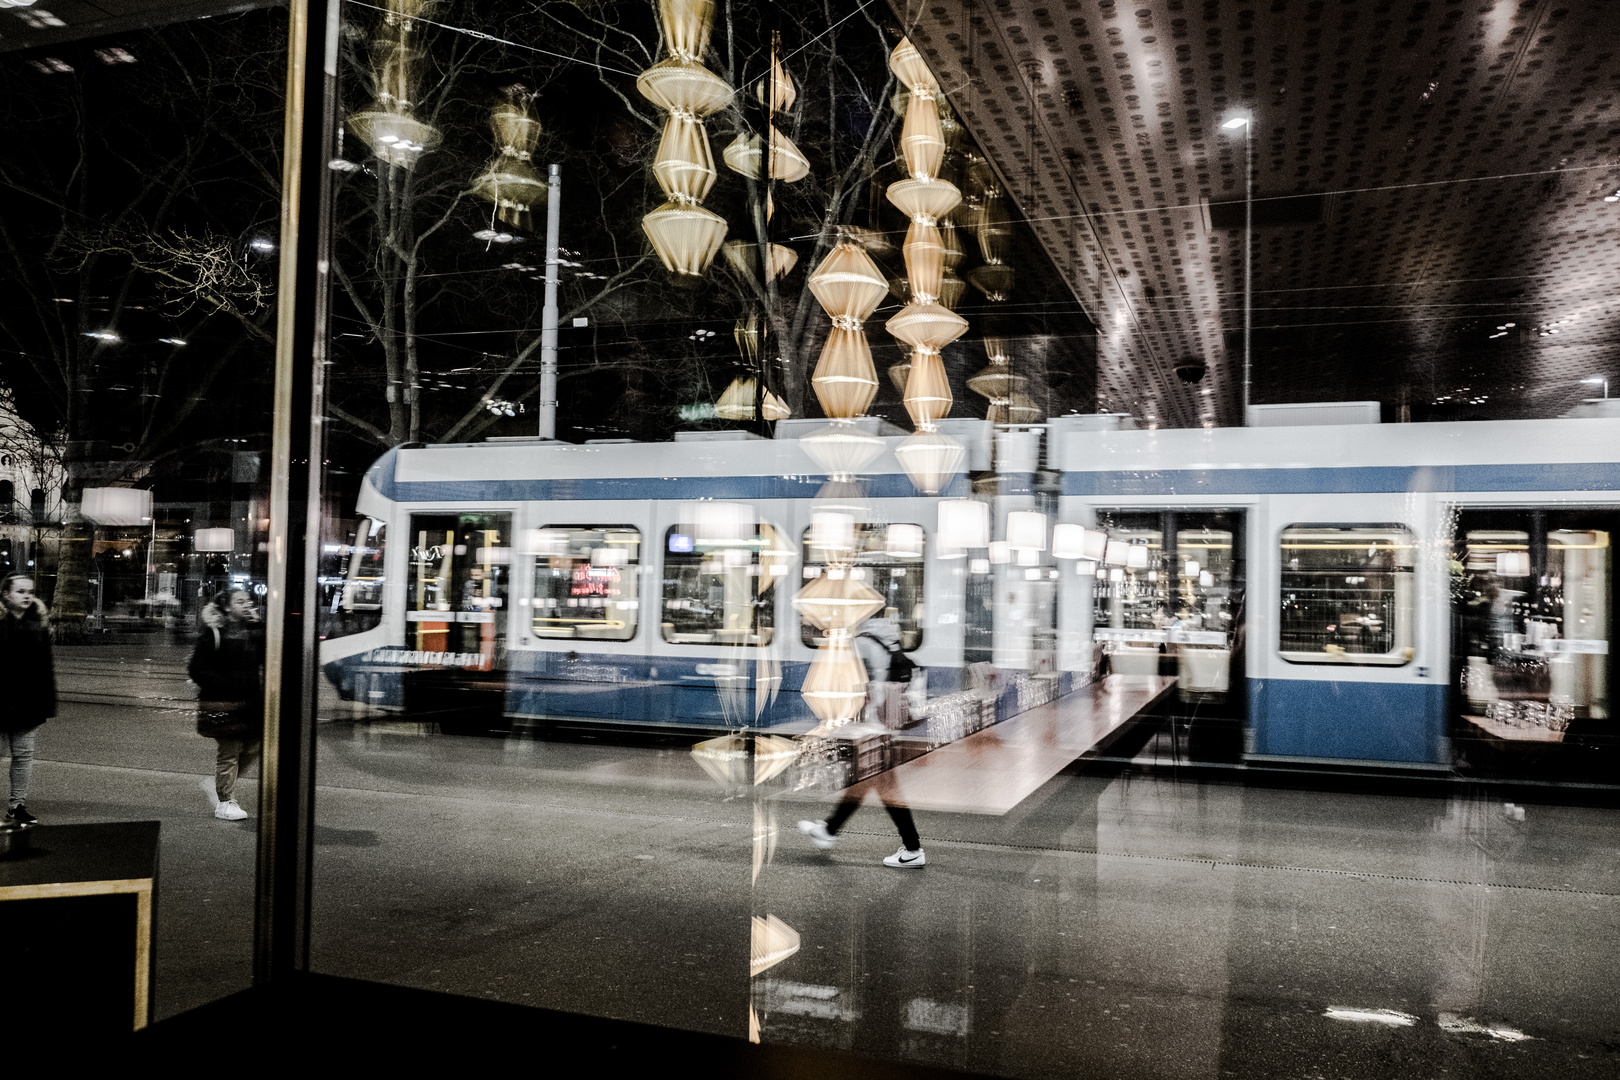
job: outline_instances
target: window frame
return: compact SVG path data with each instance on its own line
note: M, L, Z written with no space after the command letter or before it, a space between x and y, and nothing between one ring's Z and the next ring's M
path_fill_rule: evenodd
M518 599L524 636L531 637L539 644L562 642L622 645L635 641L639 635L643 621L642 605L644 601L641 591L639 578L647 564L641 557L646 545L643 530L637 525L628 523L599 524L546 523L533 530L535 534L553 530L586 531L629 531L636 536L637 556L624 568L636 581L631 630L629 635L622 637L564 637L538 633L534 623L535 602L539 599L536 577L541 559L550 557L534 551L528 554L529 570L527 595Z
M658 570L659 580L656 608L660 639L664 644L679 647L732 649L768 648L776 644L781 630L778 607L782 598L776 587L782 578L789 577L799 553L790 553L784 574L772 574L769 569L772 564L764 560L765 548L753 545L750 566L759 568L759 574L750 576L770 576L768 601L755 605L756 610L767 611L771 622L767 625L755 625L753 632L755 637L761 637L760 630L770 630L766 640L746 641L679 641L672 638L671 623L665 619L666 605L673 598L668 595L670 564L670 539L676 535L688 535L683 531L693 523L677 521L667 526L660 537ZM758 539L763 529L770 528L778 543L785 541L786 531L774 522L756 517L754 537ZM717 636L724 631L714 630Z
M900 565L910 573L914 568L920 579L918 603L927 606L927 550L932 538L928 529L919 522L904 521L882 522L857 522L855 526L857 537L865 530L886 530L895 525L909 525L920 529L923 538L922 553ZM798 584L803 585L812 579L804 577L802 572L812 566L818 567L819 573L826 573L826 560L812 560L811 553L813 546L810 542L812 527L806 526L802 531L799 542L801 574ZM796 612L799 626L799 642L809 649L819 648L814 639L815 628L803 614ZM916 642L908 647L905 643L905 630L901 631L901 653L912 653L922 648L926 637L926 618L917 621L915 628ZM866 569L877 564L859 562L859 551L856 560L852 565L853 569Z
M1274 549L1277 554L1277 633L1275 648L1277 656L1286 663L1303 666L1316 666L1395 669L1413 664L1416 659L1417 600L1416 553L1419 541L1417 530L1408 523L1387 522L1292 522L1279 529ZM1282 575L1288 570L1284 544L1290 533L1338 531L1371 534L1375 542L1381 533L1399 533L1391 545L1392 553L1404 549L1413 553L1408 562L1393 561L1390 571L1393 597L1393 613L1396 619L1405 618L1404 628L1398 620L1392 629L1393 649L1382 653L1353 653L1346 650L1336 654L1290 650L1283 648L1282 603L1287 591ZM1407 577L1404 608L1401 602L1400 576L1403 572Z

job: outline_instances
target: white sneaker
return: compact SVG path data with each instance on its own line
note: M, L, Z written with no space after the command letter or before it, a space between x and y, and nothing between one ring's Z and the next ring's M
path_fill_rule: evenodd
M896 853L883 859L884 865L895 868L912 868L926 866L926 859L925 852L921 849L911 851L901 846Z
M823 850L832 848L836 842L836 838L828 832L826 821L817 821L801 820L798 824L799 830L808 837L816 847Z
M217 794L215 779L210 776L202 778L200 785L208 799L211 807L217 810L220 805L220 801Z
M232 798L231 800L220 802L215 811L215 817L222 820L237 821L247 819L250 815Z

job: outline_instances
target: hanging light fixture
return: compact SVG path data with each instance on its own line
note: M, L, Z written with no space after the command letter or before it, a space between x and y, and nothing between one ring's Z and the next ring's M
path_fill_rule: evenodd
M532 165L532 156L540 134L540 123L531 115L529 95L519 92L494 107L491 118L491 126L495 136L496 155L472 184L472 193L493 203L496 217L517 229L532 231L532 210L543 203L548 193L548 183Z
M727 231L725 219L701 206L717 176L703 119L731 103L732 88L702 65L714 12L714 0L660 0L660 18L670 56L642 72L636 81L639 93L669 114L652 171L668 200L643 218L643 228L665 268L674 274L700 276L711 263Z
M967 453L960 442L936 430L921 430L903 440L895 449L895 454L903 469L916 487L925 494L934 495L942 491L961 470Z
M725 242L723 252L729 264L742 276L758 280L758 244L749 241L737 239ZM776 280L792 272L800 257L793 248L773 242L770 246L770 260L768 280Z
M421 55L415 43L417 20L423 7L423 0L387 0L383 20L373 37L372 76L374 99L368 108L350 114L347 120L350 130L385 164L410 170L422 154L437 147L443 138L438 129L413 116Z
M858 244L842 239L809 277L808 285L813 295L831 317L833 323L811 381L824 412L832 418L852 418L863 414L876 394L878 383L869 345L863 327L887 292L887 283L874 262Z
M1047 550L1046 515L1037 511L1015 511L1008 514L1006 539L1010 549L1038 552Z

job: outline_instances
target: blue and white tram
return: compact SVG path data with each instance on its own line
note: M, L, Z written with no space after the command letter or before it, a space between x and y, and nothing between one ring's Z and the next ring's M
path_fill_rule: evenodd
M1436 770L1541 761L1579 746L1586 778L1613 783L1608 655L1615 587L1609 541L1620 519L1620 419L1163 430L1096 429L1100 418L1074 417L996 435L994 484L987 424L956 421L979 482L959 476L944 497L989 500L996 544L962 553L939 544L940 498L918 497L893 454L899 435L863 473L864 491L839 507L861 521L858 569L885 597L902 646L926 673L929 695L956 690L974 659L1063 692L1101 671L1176 674L1184 712L1229 710L1243 761L1366 764ZM807 535L826 477L792 436L774 439L576 446L519 441L390 450L367 472L358 508L382 551L377 625L322 643L323 664L342 694L376 706L422 710L442 690L482 692L489 714L519 726L532 721L697 727L809 725L799 691L817 642L792 608L793 593L822 570ZM1008 534L1013 515L1048 523L1037 541ZM996 707L1001 717L1028 703L1021 691ZM333 604L342 606L365 590L352 580Z
M424 712L480 691L510 723L549 720L621 725L776 726L812 720L797 693L815 652L815 639L792 607L793 594L821 568L807 541L812 501L827 479L794 439L576 445L522 441L398 448L385 454L366 474L358 508L382 546L380 623L364 631L323 641L322 665L344 695L374 705ZM937 500L918 497L892 453L900 438L889 436L880 458L864 469L860 497L839 506L856 519L861 551L854 569L883 594L902 649L944 689L959 675L963 660L962 563L942 563L932 542ZM776 692L750 694L760 683Z
M1197 540L1199 519L1217 512L1243 535L1247 576L1240 642L1247 702L1242 748L1247 762L1369 763L1435 769L1477 765L1487 759L1509 771L1556 748L1582 755L1573 767L1579 778L1614 783L1615 740L1608 696L1608 655L1616 588L1609 541L1620 520L1620 419L1569 418L1533 421L1085 432L1055 421L1049 435L1049 464L1061 473L1060 519L1085 524L1158 514L1173 516L1182 539ZM1094 635L1129 638L1099 617Z

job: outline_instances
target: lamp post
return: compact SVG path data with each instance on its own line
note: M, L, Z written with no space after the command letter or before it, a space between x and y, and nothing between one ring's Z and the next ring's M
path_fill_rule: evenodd
M558 335L558 313L557 296L558 284L561 180L559 164L552 163L549 168L549 187L547 199L547 227L545 257L544 303L542 316L541 381L539 396L539 439L553 441L556 437Z
M1253 112L1243 111L1232 115L1221 125L1223 130L1235 135L1239 130L1243 134L1245 155L1244 295L1243 350L1243 381L1242 394L1243 426L1247 426L1251 392L1252 279L1253 185L1253 151L1252 136Z
M1603 388L1603 398L1607 399L1609 395L1608 391L1609 387L1609 379L1606 377L1592 377L1581 380L1583 384L1594 385L1601 384Z

